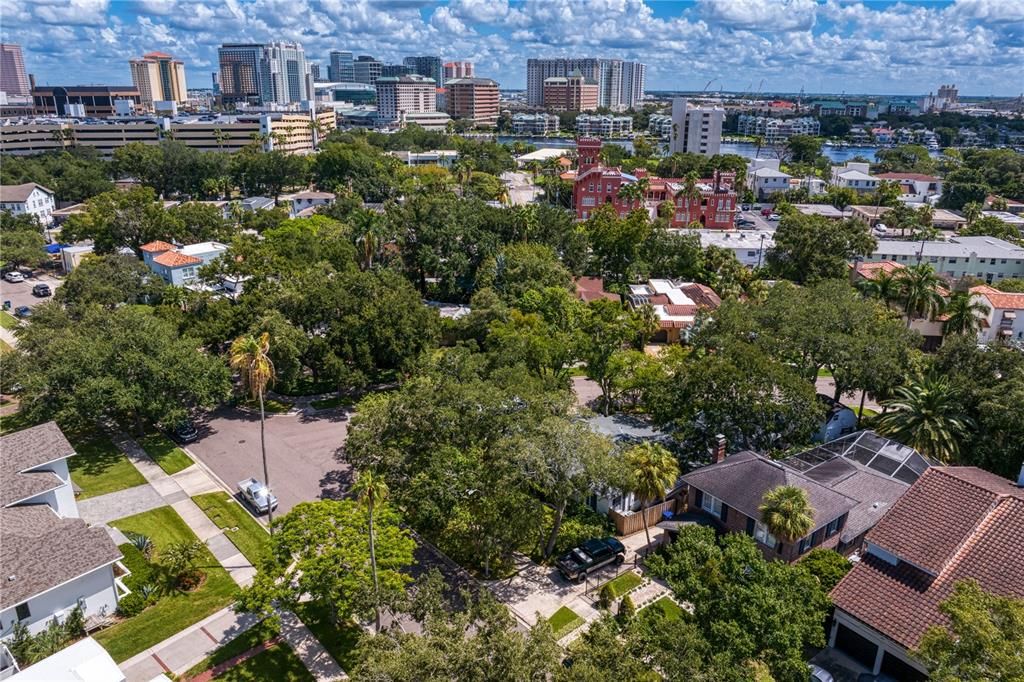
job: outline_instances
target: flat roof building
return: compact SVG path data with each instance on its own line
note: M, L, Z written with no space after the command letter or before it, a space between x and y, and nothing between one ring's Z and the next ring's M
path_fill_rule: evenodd
M400 76L378 77L375 82L377 101L377 119L383 123L391 123L401 120L403 114L427 112L436 112L436 86L433 80L427 77L413 74Z
M93 86L37 86L32 90L33 108L36 115L47 116L111 117L117 114L117 101L127 101L137 106L142 105L141 94L136 86Z
M599 104L599 86L595 81L586 79L578 70L568 76L562 77L551 77L544 80L543 87L543 106L547 109L554 111L592 111L597 109Z
M499 84L493 80L485 78L460 78L446 82L447 106L447 111L454 118L470 119L475 125L488 127L496 125L499 114Z
M169 54L158 52L149 52L139 59L129 60L133 83L140 93L141 102L151 109L156 101L185 103L188 98L183 61L176 60Z

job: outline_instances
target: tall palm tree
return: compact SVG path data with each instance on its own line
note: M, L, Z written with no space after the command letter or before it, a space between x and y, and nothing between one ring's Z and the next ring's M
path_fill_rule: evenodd
M629 202L631 209L641 207L646 198L650 183L651 182L646 177L638 179L634 182L622 185L617 193L618 197L624 199Z
M917 212L920 224L925 228L931 228L933 224L934 212L934 208L929 204L926 203L919 207Z
M264 398L268 385L275 379L275 368L269 356L270 340L269 333L264 332L258 338L252 335L246 335L239 337L232 343L229 354L231 367L239 371L245 388L254 398L258 399L260 411L260 435L262 462L265 483L269 490L270 484L265 443L265 419ZM268 520L271 532L273 534L273 511L268 504Z
M887 411L877 419L876 429L880 434L892 437L926 455L945 463L955 460L959 453L959 439L965 435L972 422L962 414L960 400L946 377L934 375L927 375L895 389L894 398L881 402Z
M991 310L988 306L974 299L969 292L955 292L945 305L944 312L946 319L943 325L943 335L960 334L975 335L981 330L982 322Z
M645 442L629 449L624 456L632 477L632 492L640 498L643 522L648 548L651 543L647 518L647 508L649 503L663 497L670 488L675 485L680 473L677 458L660 444Z
M375 611L376 631L380 632L381 627L380 606L380 598L375 551L374 514L376 506L388 498L389 490L384 478L371 471L365 471L360 473L353 486L353 491L361 502L367 507L368 513L369 545L371 565L375 595Z
M379 240L384 221L383 216L375 211L362 207L353 212L353 222L356 228L355 233L357 245L361 246L361 267L364 271L372 268L374 256L379 249Z
M884 270L879 270L873 279L863 279L859 284L860 291L866 296L880 301L888 307L894 302L901 298L901 283L897 277L892 273Z
M941 281L935 271L930 264L924 263L903 268L897 276L906 315L908 329L914 318L925 318L932 319L943 307L943 298L939 291Z
M475 165L471 159L466 158L464 159L461 158L452 165L452 172L460 189L464 190L467 183L471 180Z
M982 206L977 202L969 202L963 206L962 211L968 226L972 225L977 219L981 217Z
M807 493L804 489L795 486L781 485L765 493L758 511L763 521L772 535L785 542L793 542L805 536L814 528L814 510L810 504Z

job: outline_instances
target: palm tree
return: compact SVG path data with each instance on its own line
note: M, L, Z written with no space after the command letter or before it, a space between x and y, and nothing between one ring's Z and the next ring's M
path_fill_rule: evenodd
M364 271L372 268L374 256L379 249L379 239L384 220L382 215L370 209L360 208L354 212L353 219L355 226L356 242L362 246L360 257L362 261L361 267Z
M353 486L353 491L368 510L369 546L372 574L374 583L376 631L380 632L381 627L380 606L380 596L375 553L374 518L374 513L376 505L383 502L389 494L389 489L384 479L371 471L365 471L360 473Z
M213 131L213 136L217 144L219 152L223 150L223 144L228 138L229 140L230 135L219 128L218 128Z
M910 327L912 319L924 317L931 320L943 307L943 297L939 292L940 280L931 265L925 263L903 268L897 277L899 281L901 294L907 318L907 327Z
M919 207L917 212L920 224L925 228L931 228L933 224L934 213L934 209L931 205L926 203Z
M452 165L452 172L460 189L464 190L465 186L471 179L475 166L472 160L467 158L461 158Z
M876 429L880 434L892 437L926 455L945 463L956 459L960 450L958 441L972 424L970 420L962 415L960 399L955 393L947 378L936 375L927 375L895 389L894 398L881 402L887 411L877 419Z
M631 210L642 206L646 198L650 183L650 181L645 177L638 179L634 182L622 185L618 191L617 196L629 202Z
M265 420L264 397L267 387L275 378L274 366L268 354L270 345L269 333L264 332L258 338L252 335L239 336L232 344L230 350L230 366L240 372L244 386L254 398L258 399L260 411L260 435L262 463L265 482L269 490L270 484L265 443ZM268 506L268 519L271 533L273 533L273 510Z
M686 200L685 222L689 225L691 216L690 204L694 201L699 201L701 197L701 192L698 186L699 176L695 171L690 171L684 180L683 189L678 196L683 196Z
M860 291L867 297L876 299L882 302L887 308L894 302L901 298L901 283L898 278L889 271L879 270L873 279L863 279L859 284Z
M814 527L814 510L810 504L807 493L804 489L795 486L783 485L764 493L759 510L762 520L772 535L785 542L793 542L807 535Z
M975 335L981 330L982 322L990 311L989 307L982 302L974 300L970 292L955 292L945 305L944 312L946 319L943 325L943 334L962 334Z
M647 508L649 503L664 497L667 490L674 486L679 476L679 467L675 456L662 446L655 443L645 442L633 447L625 453L624 457L632 477L632 492L641 500L641 510L648 548L651 543L647 518Z
M981 217L982 206L977 202L969 202L963 206L962 211L968 226L971 226L977 219Z

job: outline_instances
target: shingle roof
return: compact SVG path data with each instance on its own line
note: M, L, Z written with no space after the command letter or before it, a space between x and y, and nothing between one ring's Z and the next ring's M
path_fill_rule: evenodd
M144 252L149 252L151 253L155 252L170 251L174 249L174 245L164 241L156 240L143 245L139 248Z
M1007 480L973 467L930 467L867 536L865 540L903 559L894 566L869 552L834 589L831 595L836 607L907 648L916 648L928 626L948 624L948 619L937 608L951 593L955 583L967 579L977 580L984 591L1024 599L1024 491Z
M52 472L27 472L40 466L75 454L74 449L54 422L49 422L0 437L0 506L6 506L60 486L64 482Z
M155 257L153 262L170 268L201 264L203 261L202 259L194 256L184 254L177 251L166 251Z
M104 529L98 527L90 528L82 519L58 517L49 506L42 505L0 508L0 543L3 547L0 557L0 609L7 609L50 589L119 559L123 556Z
M25 183L17 185L0 185L0 201L4 202L17 203L25 202L34 190L38 188L52 195L53 191L43 186L36 183Z

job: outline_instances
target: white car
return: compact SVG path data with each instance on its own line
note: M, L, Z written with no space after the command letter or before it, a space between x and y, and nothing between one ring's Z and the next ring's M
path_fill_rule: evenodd
M778 213L773 213L768 216L768 220L771 221L776 222L774 221L779 221L781 217Z
M882 223L878 223L873 227L874 232L879 235L885 235L888 233L888 229L886 225Z
M814 664L808 664L810 682L834 682L833 676L826 670Z
M5 280L11 283L20 283L25 281L25 277L19 271L13 270L4 275Z

